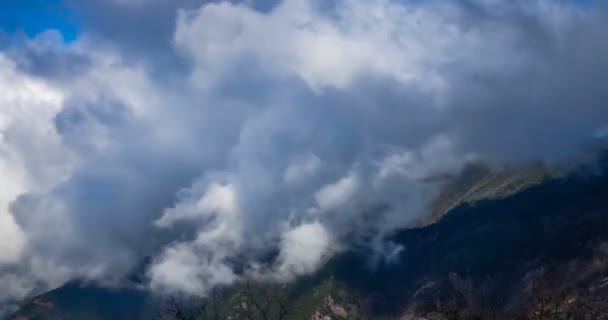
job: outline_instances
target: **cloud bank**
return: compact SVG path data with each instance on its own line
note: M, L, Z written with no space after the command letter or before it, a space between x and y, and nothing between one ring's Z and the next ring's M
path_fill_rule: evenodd
M383 237L422 218L437 190L433 177L456 173L469 161L480 160L497 167L540 161L556 164L576 160L603 146L608 126L608 50L606 8L593 3L572 3L547 0L519 1L300 0L232 2L167 1L143 0L139 1L66 2L85 18L82 32L74 42L64 43L59 34L51 30L33 39L20 39L0 53L0 233L0 284L7 289L0 294L0 300L10 301L78 277L116 284L146 257L153 257L147 273L150 288L163 292L202 294L217 285L229 284L247 274L283 281L316 270L328 257L356 243L379 247ZM104 25L102 17L111 15L116 23Z

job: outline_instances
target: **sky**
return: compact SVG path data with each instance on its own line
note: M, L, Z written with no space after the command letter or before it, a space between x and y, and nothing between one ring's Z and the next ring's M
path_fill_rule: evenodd
M0 313L9 311L19 300L78 278L107 285L129 285L123 280L149 256L144 287L160 294L201 294L247 277L284 282L315 271L334 254L356 247L368 249L371 261L393 256L398 247L387 242L387 235L423 220L445 177L457 176L468 163L481 162L496 170L541 162L558 167L590 160L597 150L605 149L608 129L608 38L608 9L599 2L543 0L323 0L259 0L229 1L174 0L24 1L0 0L0 263Z
M61 33L64 41L69 42L75 40L78 34L78 25L75 17L71 11L62 4L60 0L4 0L1 5L0 18L0 29L8 34L17 34L22 33L30 37L34 37L40 33L51 29L56 30Z

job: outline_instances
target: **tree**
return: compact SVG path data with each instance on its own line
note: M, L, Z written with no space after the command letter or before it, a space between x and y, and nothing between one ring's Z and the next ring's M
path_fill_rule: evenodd
M228 310L222 310L218 305L219 295L215 291L210 297L201 299L196 303L194 307L188 307L188 303L179 303L175 297L169 298L164 309L159 316L157 320L213 320L236 319L259 320L285 320L289 312L286 303L276 294L272 294L267 290L263 288L254 288L248 280L242 292L244 299L243 307L237 311L233 310L230 316Z
M450 299L437 301L432 309L425 314L425 318L440 320L492 320L505 319L528 320L608 320L608 299L600 295L591 293L569 293L563 290L555 290L543 289L533 284L529 300L518 313L499 312L497 306L489 306L482 292L478 292L473 295L455 290ZM477 299L471 298L477 295Z

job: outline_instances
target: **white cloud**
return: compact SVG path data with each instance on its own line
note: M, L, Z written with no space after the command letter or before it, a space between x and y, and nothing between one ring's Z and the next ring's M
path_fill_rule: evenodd
M26 236L16 223L10 209L11 203L19 196L28 192L43 192L63 178L69 168L69 156L62 148L60 140L53 126L53 118L60 109L63 101L63 95L61 91L48 85L44 82L17 72L15 64L0 53L0 86L4 92L0 96L0 265L18 261L26 242Z
M176 46L193 57L195 64L194 82L204 86L213 85L214 81L221 80L223 73L241 59L253 58L265 71L280 77L296 76L306 82L316 93L327 87L346 89L356 77L369 73L377 73L389 76L404 82L413 81L432 90L441 89L444 83L437 67L454 59L449 53L458 45L460 52L464 50L474 52L482 43L438 19L439 15L431 10L447 11L447 6L429 9L423 6L410 8L389 1L379 0L360 2L340 2L337 6L338 20L320 12L317 3L307 0L284 1L269 14L258 13L246 6L224 2L206 5L197 10L180 12L175 39Z
M179 291L194 295L205 295L213 286L225 285L233 283L237 278L232 269L216 256L223 257L221 253L205 252L199 252L190 245L183 243L168 247L157 259L149 272L151 279L151 288L169 293Z
M335 209L347 203L354 196L357 191L359 182L355 175L349 175L333 183L326 185L315 194L315 199L319 209L322 211L326 211Z
M154 262L153 266L149 272L152 287L163 291L184 291L191 294L206 294L208 290L216 286L230 284L238 278L227 261L240 251L241 240L241 227L239 219L238 199L235 187L229 184L222 185L213 183L209 186L199 199L195 189L187 190L191 194L174 208L167 210L164 215L154 223L160 227L169 227L179 220L197 220L202 223L197 235L193 240L168 245Z
M192 199L193 201L179 203L177 207L166 210L162 217L154 223L160 227L168 227L181 220L192 220L196 219L200 220L215 215L222 219L226 218L231 220L237 217L238 213L238 201L235 188L230 185L212 184L208 188L204 195L199 199Z
M280 245L280 254L277 260L277 266L272 277L283 280L290 280L297 276L309 274L316 271L337 248L330 234L320 222L313 222L300 225L292 228L283 234Z
M450 139L444 136L440 136L435 138L421 149L411 150L395 150L382 159L379 165L378 179L385 179L395 175L399 175L415 181L435 176L439 176L457 171L466 163L475 160L475 155L472 154L466 155L459 154L454 148L454 146Z

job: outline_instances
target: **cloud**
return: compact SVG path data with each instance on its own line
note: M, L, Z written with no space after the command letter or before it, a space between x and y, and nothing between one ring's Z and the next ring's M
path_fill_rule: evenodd
M208 290L218 285L225 285L234 282L238 277L226 261L238 254L239 250L242 245L240 213L236 191L234 187L228 184L223 185L211 184L200 199L189 195L182 199L176 207L166 210L161 218L155 222L156 226L167 228L182 220L193 220L202 224L194 240L190 242L185 242L169 245L155 261L149 273L152 280L151 287L170 292L179 288L190 294L206 294Z
M335 209L352 201L352 197L356 192L358 188L358 182L356 176L349 176L342 178L334 183L329 184L320 189L315 195L315 198L318 208L323 211Z
M285 183L292 187L296 187L317 175L323 164L319 158L312 154L299 157L293 160L289 166L285 169L284 177Z
M203 6L197 10L179 10L174 41L178 47L193 57L195 82L200 85L223 79L219 77L239 59L251 59L260 64L264 71L286 77L295 75L305 82L316 92L327 87L342 89L349 87L356 78L365 73L378 73L404 81L414 80L425 86L441 86L441 79L434 67L450 58L434 53L462 44L458 39L458 31L439 21L427 10L411 10L396 3L377 1L364 5L351 2L339 2L336 7L339 21L320 11L319 4L313 1L284 1L269 13L261 13L244 6L222 2ZM437 35L435 37L423 37L426 32ZM418 24L419 20L426 20L424 25ZM277 39L281 39L281 45L276 45ZM474 46L482 44L470 43Z
M561 164L580 159L604 144L601 134L608 124L608 95L601 85L607 81L608 43L603 35L608 31L605 8L550 1L346 1L285 0L281 2L183 2L153 0L155 6L108 1L67 4L85 18L79 38L66 45L51 32L19 42L0 54L0 176L6 185L0 193L0 239L15 245L0 247L0 281L11 283L12 299L54 286L76 277L117 284L146 257L153 257L148 273L150 288L164 292L204 293L214 286L230 284L244 276L287 279L314 271L334 253L364 241L393 260L398 248L381 240L399 228L405 228L425 214L437 190L433 177L456 173L469 161L480 160L497 167L539 161Z
M1 179L0 188L0 283L3 289L0 295L0 314L12 308L11 304L3 305L7 302L17 302L27 294L38 288L38 278L17 267L23 260L29 258L30 251L29 242L31 238L37 236L24 228L22 217L15 215L12 209L13 203L20 195L28 193L46 193L58 183L68 178L69 171L73 164L71 153L62 146L60 137L52 124L52 119L62 106L64 95L61 89L48 84L44 81L19 72L16 64L0 52L0 86L4 89L0 99L0 174ZM36 231L41 231L55 221L44 221L47 225Z
M332 249L332 241L331 236L325 229L323 225L317 222L314 222L300 225L286 232L281 239L280 248L280 254L277 260L278 267L276 269L275 278L290 280L297 276L309 274L317 270L328 257Z
M57 111L61 108L63 96L61 91L48 85L43 82L18 72L14 63L0 53L0 85L4 88L5 92L0 99L0 103L3 107L0 111L0 174L2 178L2 188L0 195L0 263L11 263L18 260L24 249L26 236L16 223L15 218L10 212L10 206L16 197L26 192L44 192L55 183L63 178L69 166L69 154L62 150L58 135L49 121Z

